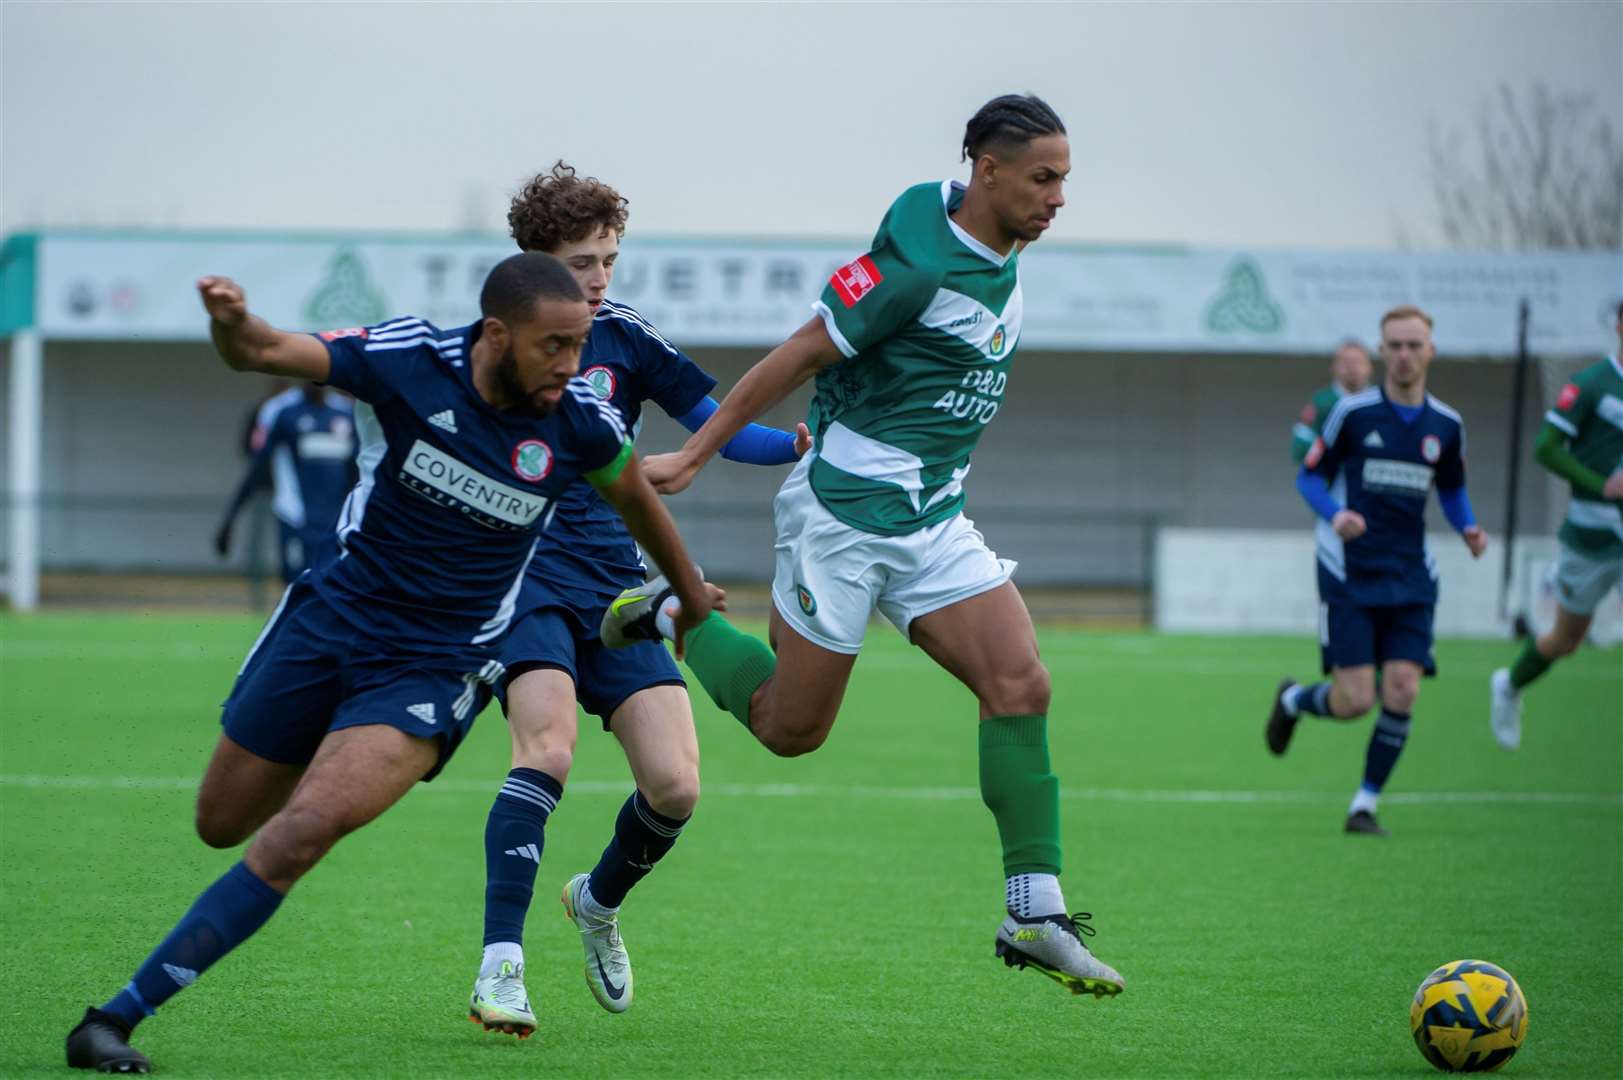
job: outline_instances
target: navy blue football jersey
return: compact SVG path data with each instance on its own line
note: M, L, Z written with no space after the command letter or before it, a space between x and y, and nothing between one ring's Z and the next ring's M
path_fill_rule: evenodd
M619 414L579 379L572 380L554 412L541 419L496 410L477 393L467 361L483 324L442 331L423 320L403 317L369 328L322 333L332 364L330 383L355 395L359 478L338 519L341 558L314 573L313 586L361 630L400 643L430 647L498 644L512 621L524 573L542 531L553 521L560 496L589 473L612 479L631 455L631 444Z
M297 390L297 400L284 403L271 414L252 468L268 468L273 480L273 511L278 520L293 529L332 530L342 505L355 481L356 444L352 405L336 393L320 403L312 404Z
M645 571L636 546L616 512L588 482L576 482L559 496L557 520L540 540L519 607L520 612L560 603L587 609L643 580ZM596 312L581 363L580 379L601 400L618 410L633 438L640 427L643 402L652 401L674 418L686 414L710 393L717 383L632 308L605 300Z
M1429 394L1412 423L1402 417L1379 386L1343 398L1330 413L1320 437L1308 453L1303 465L1324 478L1338 502L1363 516L1368 530L1355 540L1344 543L1327 522L1319 521L1316 537L1322 599L1362 606L1435 604L1437 593L1436 565L1425 540L1425 508L1432 487L1453 491L1465 484L1465 430L1460 414Z

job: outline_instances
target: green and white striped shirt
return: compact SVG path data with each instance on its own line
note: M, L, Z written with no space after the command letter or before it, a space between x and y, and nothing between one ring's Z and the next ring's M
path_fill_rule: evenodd
M835 272L814 307L846 359L820 372L808 422L816 438L810 485L825 507L848 526L879 535L905 535L960 513L969 458L986 426L1000 409L1021 330L1022 300L1015 251L1002 257L959 227L948 215L963 202L964 186L946 181L913 186L896 199L880 225L869 252Z

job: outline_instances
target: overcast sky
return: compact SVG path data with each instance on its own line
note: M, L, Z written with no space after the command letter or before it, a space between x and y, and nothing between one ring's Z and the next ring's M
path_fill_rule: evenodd
M1500 81L1582 92L1623 132L1623 2L1020 4L262 4L38 3L0 2L0 229L79 225L311 227L368 230L505 229L506 199L524 178L560 156L618 186L631 200L633 232L865 238L904 185L963 172L956 153L966 118L991 95L1035 90L1054 104L1070 130L1074 168L1067 207L1050 235L1065 241L1321 248L1440 244L1427 176L1426 123L1465 126Z

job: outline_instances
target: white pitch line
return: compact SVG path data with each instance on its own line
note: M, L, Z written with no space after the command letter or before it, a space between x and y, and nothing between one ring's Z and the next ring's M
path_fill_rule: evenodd
M1061 670L1090 671L1102 669L1123 677L1167 674L1224 676L1272 680L1279 675L1278 665L1258 664L1247 657L1197 653L1180 657L1156 654L1152 646L1138 647L1138 639L1044 643L1044 655ZM0 638L0 663L54 660L180 661L236 664L252 642L223 642L218 639L172 640L160 642L127 641L89 646L79 642L45 640L9 641ZM920 671L921 657L912 651L899 653L871 652L860 659L857 672ZM1618 684L1622 680L1619 670L1563 668L1559 676L1563 682ZM1495 669L1492 663L1455 662L1447 664L1444 675L1471 679L1484 678Z
M1338 802L1346 798L1342 792L1194 789L1062 788L1062 799L1098 802L1197 804L1278 804ZM980 801L980 790L970 787L902 787L822 784L759 784L711 783L702 788L706 797L781 798L845 798L930 801ZM1623 806L1623 793L1546 791L1400 792L1383 795L1387 804L1420 805L1498 804L1594 806ZM195 790L200 777L113 777L27 775L0 775L0 788L140 791ZM425 785L424 790L437 793L493 795L500 787L499 781L444 778ZM631 780L571 780L566 786L569 792L591 795L625 795L631 788Z

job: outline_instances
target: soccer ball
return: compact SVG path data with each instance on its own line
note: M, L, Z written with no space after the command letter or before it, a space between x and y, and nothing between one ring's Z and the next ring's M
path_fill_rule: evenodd
M1511 974L1490 963L1474 960L1458 960L1437 968L1419 986L1411 1007L1410 1020L1412 1035L1422 1055L1437 1068L1450 1072L1494 1071L1504 1065L1521 1047L1527 1031L1528 1008L1521 990Z

